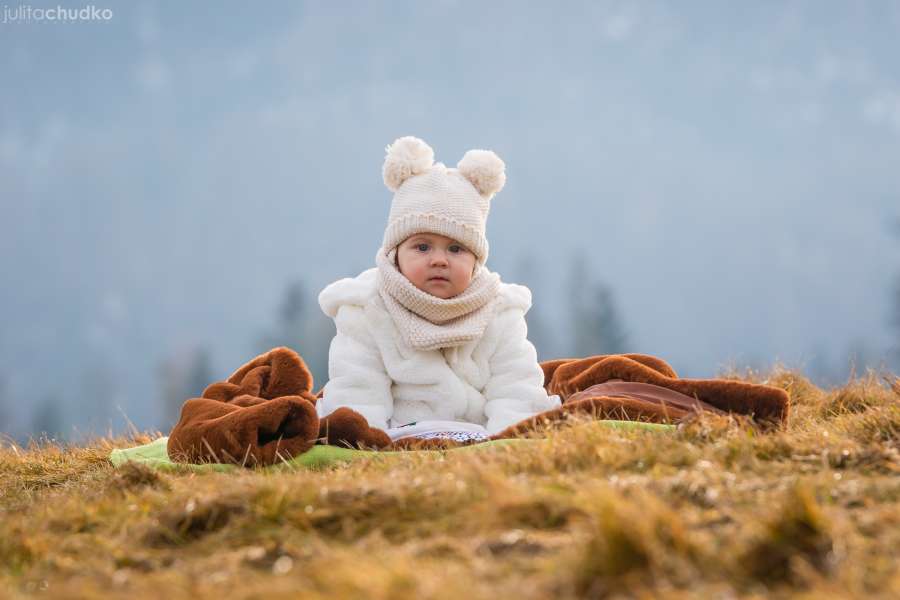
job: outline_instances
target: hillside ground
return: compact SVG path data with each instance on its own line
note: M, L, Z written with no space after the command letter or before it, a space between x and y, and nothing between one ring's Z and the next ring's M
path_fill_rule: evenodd
M131 462L116 470L108 461L109 450L148 442L160 433L96 439L79 446L63 446L47 440L23 448L6 441L0 451L0 593L7 596L217 598L469 598L595 598L621 596L714 597L900 597L900 381L891 375L869 372L836 389L820 390L797 372L777 367L770 372L731 372L722 376L780 386L792 396L792 415L786 428L765 432L743 419L702 416L669 433L611 429L587 420L546 433L543 442L474 452L396 453L317 471L159 472Z

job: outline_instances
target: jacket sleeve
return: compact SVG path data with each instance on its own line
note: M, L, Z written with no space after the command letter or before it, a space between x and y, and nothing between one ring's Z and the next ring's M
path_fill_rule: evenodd
M490 377L483 391L485 399L486 429L493 434L524 419L559 406L561 402L558 396L548 396L543 386L544 374L538 362L535 347L527 340L527 327L523 311L518 309L508 309L497 315L500 338L498 346L489 360Z
M361 306L346 305L339 308L334 318L337 332L331 343L329 351L329 380L325 386L323 396L318 403L318 416L324 417L340 407L349 407L365 417L370 427L386 430L393 411L393 400L391 391L392 381L387 374L375 341L366 326L364 310Z

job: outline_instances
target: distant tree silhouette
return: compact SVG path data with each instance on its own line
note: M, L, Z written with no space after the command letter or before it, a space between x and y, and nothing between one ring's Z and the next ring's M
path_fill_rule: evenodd
M889 360L896 371L900 372L900 271L894 275L893 285L890 291L891 295L890 312L888 318L888 323L890 328L893 332L893 340L891 346L888 351ZM900 240L900 218L896 218L892 232L899 242Z
M9 393L7 379L5 374L0 373L0 434L12 434L13 427L11 409L9 401Z
M103 358L97 358L83 370L81 379L82 409L80 416L73 415L77 424L86 426L90 429L101 429L112 416L116 394L117 382L115 374L110 366L110 362ZM96 431L102 434L104 431Z
M66 420L63 411L62 404L56 394L52 393L47 393L38 402L35 410L32 415L30 429L32 433L39 437L42 433L51 438L58 438L62 437L62 430Z
M888 324L893 334L891 344L888 350L888 357L892 365L896 370L900 371L900 273L894 279L891 289L891 301L889 309Z
M545 312L540 306L533 306L526 315L526 323L528 331L528 339L535 346L538 360L542 361L558 357L555 340L552 331L544 317Z
M807 364L805 368L805 374L817 385L821 387L829 387L838 383L840 379L835 376L836 369L834 365L824 343L819 340L815 345Z
M159 366L159 372L162 382L161 402L162 406L162 419L161 428L165 431L170 430L178 421L183 403L188 399L201 396L205 388L216 380L211 365L211 353L205 346L199 346L168 358Z
M516 279L514 283L526 285L532 293L532 306L525 317L528 330L528 339L536 348L538 360L542 361L558 357L555 336L545 317L547 302L545 294L546 289L540 268L534 257L528 253L518 258L514 271Z
M610 286L592 277L583 253L577 252L570 263L568 290L568 295L571 338L567 346L569 355L579 357L601 354L627 353L628 339L619 310L616 305L614 294Z
M211 359L211 355L209 351L206 347L202 346L194 353L187 375L187 386L193 396L200 396L205 388L209 385L214 382L214 376L212 372Z
M313 297L303 282L295 279L286 286L277 314L274 330L267 332L261 336L257 344L257 350L261 353L279 346L287 346L300 354L313 376L315 392L328 381L328 353L335 330L332 320L319 310L317 305L310 301Z

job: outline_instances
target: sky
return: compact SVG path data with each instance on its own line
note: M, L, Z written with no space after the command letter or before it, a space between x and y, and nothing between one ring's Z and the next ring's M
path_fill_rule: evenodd
M277 329L277 310L290 282L302 281L309 313L319 319L316 297L325 284L372 267L392 199L380 178L385 146L404 134L420 137L435 149L435 159L453 166L469 148L492 148L507 165L507 186L493 199L488 223L489 269L533 290L534 312L549 333L537 350L544 359L565 353L572 335L566 301L572 292L570 265L583 258L585 287L599 281L611 287L632 351L660 356L686 377L714 377L730 366L768 368L780 361L828 384L845 378L851 358L876 367L897 347L900 333L888 324L900 260L900 4L880 2L543 2L270 2L196 2L5 3L0 10L0 202L3 218L0 254L0 432L20 437L33 433L41 410L57 415L60 436L173 426L161 407L165 364L184 364L202 348L209 350L211 377L221 380L261 350L260 337ZM106 9L109 18L74 20L11 20L12 14L57 7Z

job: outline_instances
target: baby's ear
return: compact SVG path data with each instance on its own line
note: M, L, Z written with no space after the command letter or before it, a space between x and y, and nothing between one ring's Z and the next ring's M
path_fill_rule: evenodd
M433 149L422 140L413 136L407 136L396 139L393 143L386 147L386 157L383 166L383 180L388 189L395 192L403 182L412 176L423 173L432 167L434 156Z
M474 149L467 151L457 165L457 171L469 180L483 197L490 198L504 187L506 181L505 164L494 152L489 150Z

